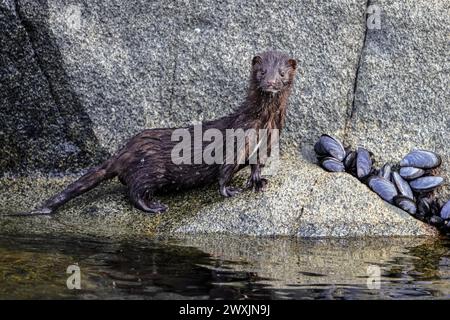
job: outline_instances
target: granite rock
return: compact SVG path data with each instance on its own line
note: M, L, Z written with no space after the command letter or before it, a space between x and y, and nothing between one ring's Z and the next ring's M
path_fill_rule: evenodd
M3 15L2 22L12 36L2 35L7 66L5 76L17 92L1 91L3 113L8 116L0 119L0 126L7 128L0 137L0 148L9 150L0 167L0 172L42 172L84 169L91 163L97 163L116 150L126 139L145 128L182 125L223 116L239 106L245 95L252 57L259 52L271 48L287 52L298 60L299 75L290 101L284 143L286 152L297 153L299 148L307 148L324 130L343 131L348 103L351 99L355 75L364 35L365 0L344 0L320 1L314 4L306 1L262 1L250 2L241 0L213 1L124 1L22 0L9 0L0 5ZM20 55L12 49L26 51Z
M220 196L215 186L160 197L161 201L169 205L169 211L159 215L150 215L133 208L127 198L124 187L113 181L74 200L52 217L7 217L6 214L24 211L39 204L43 199L58 191L73 178L46 178L0 179L0 202L9 204L0 211L0 229L2 233L13 234L33 233L42 234L92 235L109 237L126 236L148 236L178 234L194 234L213 233L235 235L270 236L276 235L306 237L365 237L388 236L432 236L437 234L435 229L413 218L403 211L385 202L356 179L348 174L335 174L326 172L317 166L304 161L294 161L285 158L275 175L270 178L270 185L265 193L257 193L247 190L233 198L224 198ZM242 172L232 183L237 186L244 184L246 172Z
M381 12L380 29L368 29L358 74L354 108L349 118L346 137L346 142L354 146L359 145L365 146L374 153L379 163L390 162L398 162L402 157L415 148L431 150L440 154L444 161L439 173L447 179L447 186L441 190L441 196L447 200L450 196L448 185L450 175L450 137L448 133L450 129L450 61L448 53L450 49L449 35L450 29L450 16L442 13L450 11L450 3L446 1L382 1L375 1Z
M435 231L396 208L382 201L360 182L348 175L327 173L313 164L312 143L323 133L335 135L353 146L362 145L374 152L379 164L397 161L413 147L431 149L443 155L442 175L449 180L449 81L448 36L449 30L448 1L392 1L340 0L309 2L232 0L217 2L205 0L193 2L137 1L5 0L0 3L0 144L0 185L1 213L11 213L31 208L76 178L71 173L81 171L103 160L132 135L145 128L183 125L225 115L237 107L244 96L252 55L268 48L286 51L298 60L299 74L288 108L286 128L282 135L283 168L272 179L269 191L263 194L244 193L233 199L222 199L213 187L162 197L172 208L166 215L149 216L133 209L126 199L123 188L113 181L72 202L51 219L40 217L25 219L0 217L0 230L7 233L45 233L94 234L107 236L133 234L202 233L211 232L256 235L292 235L310 237L336 236L433 235ZM368 27L366 20L368 5L380 13L380 28ZM444 199L450 195L447 184L439 193Z

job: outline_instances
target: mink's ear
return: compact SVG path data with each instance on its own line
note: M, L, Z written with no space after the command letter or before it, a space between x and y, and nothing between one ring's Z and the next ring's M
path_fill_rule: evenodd
M290 59L289 58L288 63L294 70L297 68L297 61L294 59Z
M262 58L259 56L255 56L252 60L252 66L256 66L255 65L262 62Z

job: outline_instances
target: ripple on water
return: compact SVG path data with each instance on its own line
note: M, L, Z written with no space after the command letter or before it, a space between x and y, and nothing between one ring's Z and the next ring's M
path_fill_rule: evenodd
M281 238L231 237L223 236L187 236L159 241L155 239L111 240L61 238L55 239L28 237L0 237L0 299L16 298L21 299L186 299L416 299L445 299L450 297L449 240L415 238L327 240L305 240ZM77 263L81 270L81 290L67 290L67 267ZM371 282L372 288L368 287L369 266L375 271L378 266L381 276L378 282ZM373 289L374 283L380 287Z

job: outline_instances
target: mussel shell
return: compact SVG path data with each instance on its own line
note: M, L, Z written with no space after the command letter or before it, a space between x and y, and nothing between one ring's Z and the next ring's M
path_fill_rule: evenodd
M417 212L417 206L415 202L411 199L402 195L401 195L394 197L394 203L396 206L409 213L414 216Z
M431 202L430 207L432 216L433 215L440 215L440 211L441 206L438 200L435 199Z
M356 163L357 172L357 176L360 180L365 178L371 173L372 169L372 160L369 151L363 148L359 147L357 150Z
M393 172L392 175L392 181L396 186L400 194L412 200L414 200L414 196L411 188L407 181L406 181L400 176L398 172Z
M441 208L440 213L441 218L446 219L444 220L450 219L450 200Z
M412 180L420 177L424 175L426 171L420 168L410 167L402 167L401 169L400 167L399 173L401 177L407 180Z
M341 142L337 139L325 134L320 137L319 141L315 144L314 149L317 155L322 156L330 156L339 160L339 161L343 161L346 155L346 152Z
M345 168L343 163L340 161L336 159L331 157L326 157L321 163L322 167L326 170L330 172L345 172Z
M373 176L369 178L368 183L369 187L383 199L388 202L393 203L393 200L398 194L397 190L394 184L388 180L378 176Z
M315 143L314 148L314 150L317 156L320 157L326 157L328 155L326 149L325 151L323 147L322 146L320 139L319 141Z
M429 223L435 226L443 226L444 224L444 220L440 217L435 215L431 217L429 222L431 222Z
M400 162L400 167L413 167L425 169L430 169L438 167L442 163L441 157L437 154L431 151L423 150L414 150L405 156Z
M379 177L380 176L388 180L389 180L391 175L392 167L389 163L387 163L380 169L379 173Z
M344 160L344 165L347 171L351 171L355 165L356 157L356 152L354 151L349 151L347 154L347 155Z
M413 191L422 193L429 192L443 184L444 180L442 177L434 176L424 176L426 177L421 177L414 180L410 181L410 185Z
M425 197L421 197L420 199L419 197L417 204L418 210L418 214L424 217L427 216L429 216L431 213L431 209L430 204L431 200Z

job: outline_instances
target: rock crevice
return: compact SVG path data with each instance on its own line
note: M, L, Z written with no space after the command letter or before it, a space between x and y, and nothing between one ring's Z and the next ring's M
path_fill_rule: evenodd
M48 25L47 2L10 1L8 5L0 4L2 15L1 21L4 31L0 37L3 51L0 56L10 62L6 71L13 69L14 73L4 73L0 95L3 117L0 118L0 123L3 129L0 133L0 146L4 151L0 164L0 175L25 175L38 172L49 174L59 174L77 172L97 163L107 155L98 144L92 128L92 122L67 79L71 76L65 70L64 59ZM33 15L29 14L30 8L43 10Z
M349 103L348 108L346 113L347 115L344 125L343 141L345 143L351 123L357 108L356 97L357 97L358 83L360 75L360 70L362 63L363 55L366 47L367 35L369 30L367 18L368 16L368 10L371 5L371 0L367 0L366 4L366 8L363 20L364 30L364 34L361 47L359 54L355 72L351 98L351 103Z
M45 65L43 64L42 59L36 52L36 44L33 40L34 33L32 31L32 25L29 23L21 16L20 3L18 0L12 0L14 12L16 17L18 18L19 23L25 31L31 47L30 51L34 61L35 61L40 73L44 76L45 82L49 89L49 96L53 101L58 110L60 105L58 97L55 92L52 81L48 74L48 71ZM62 112L58 112L59 115Z

